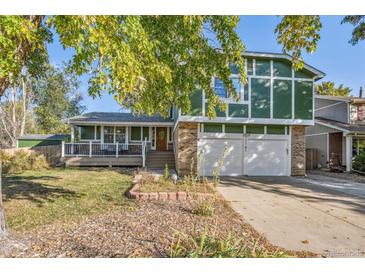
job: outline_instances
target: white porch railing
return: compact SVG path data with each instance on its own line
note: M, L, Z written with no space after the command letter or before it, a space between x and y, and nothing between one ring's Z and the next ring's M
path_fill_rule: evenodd
M138 143L94 143L90 141L89 143L68 143L62 142L62 157L114 157L137 156L141 156L143 161L143 166L145 166L147 151L148 144L147 140Z

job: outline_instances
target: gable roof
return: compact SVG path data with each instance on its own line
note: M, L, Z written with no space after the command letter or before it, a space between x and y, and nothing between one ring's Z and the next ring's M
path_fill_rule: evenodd
M106 112L105 112L92 112L86 113L81 115L69 118L67 121L70 124L117 124L121 123L128 124L138 124L155 123L172 124L173 122L171 118L165 118L159 115L147 116L149 115L135 115L131 113Z
M250 51L246 51L242 54L245 56L256 57L269 58L280 59L284 59L290 62L292 62L292 56L286 53L280 53L260 52ZM318 80L322 78L327 75L325 73L311 66L304 62L304 68L310 71L316 75L315 80Z

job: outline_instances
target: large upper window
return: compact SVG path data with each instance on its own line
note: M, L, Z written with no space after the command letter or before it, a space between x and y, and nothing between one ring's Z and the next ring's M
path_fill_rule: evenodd
M227 98L227 91L223 81L218 78L215 78L214 83L214 85L215 93L222 98ZM237 94L238 94L240 99L243 99L241 98L242 94L242 85L239 77L234 76L236 77L231 77L232 82ZM247 99L245 95L244 98L244 100L248 100L248 92L247 94Z

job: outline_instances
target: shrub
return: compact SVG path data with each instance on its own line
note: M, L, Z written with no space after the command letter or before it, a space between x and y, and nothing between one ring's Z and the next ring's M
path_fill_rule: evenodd
M26 170L40 170L49 167L47 160L44 156L36 153L23 150L17 150L12 155L8 153L3 152L1 156L3 163L3 167L4 173L10 173L12 174L24 172Z
M282 252L269 252L265 249L261 248L257 248L257 242L251 242L250 240L243 237L236 236L231 233L224 237L220 237L209 232L206 228L201 234L188 235L183 233L179 233L175 236L171 246L171 250L170 257L175 258L179 258L183 257L188 258L247 258L262 257L260 258L269 257L284 257L287 255Z
M363 150L356 156L355 157L353 161L353 169L356 170L365 172L365 150Z
M214 197L199 197L195 199L194 199L192 203L192 213L195 214L205 216L212 216L214 213L214 201L215 201Z

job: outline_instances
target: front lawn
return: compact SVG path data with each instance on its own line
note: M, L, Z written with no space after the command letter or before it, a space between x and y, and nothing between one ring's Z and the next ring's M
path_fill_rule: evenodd
M132 176L123 173L121 169L97 169L59 168L41 171L28 171L20 174L4 176L3 194L5 211L8 225L14 231L24 231L55 222L65 222L79 219L83 216L116 208L133 206L133 202L126 198L123 194L132 186Z

